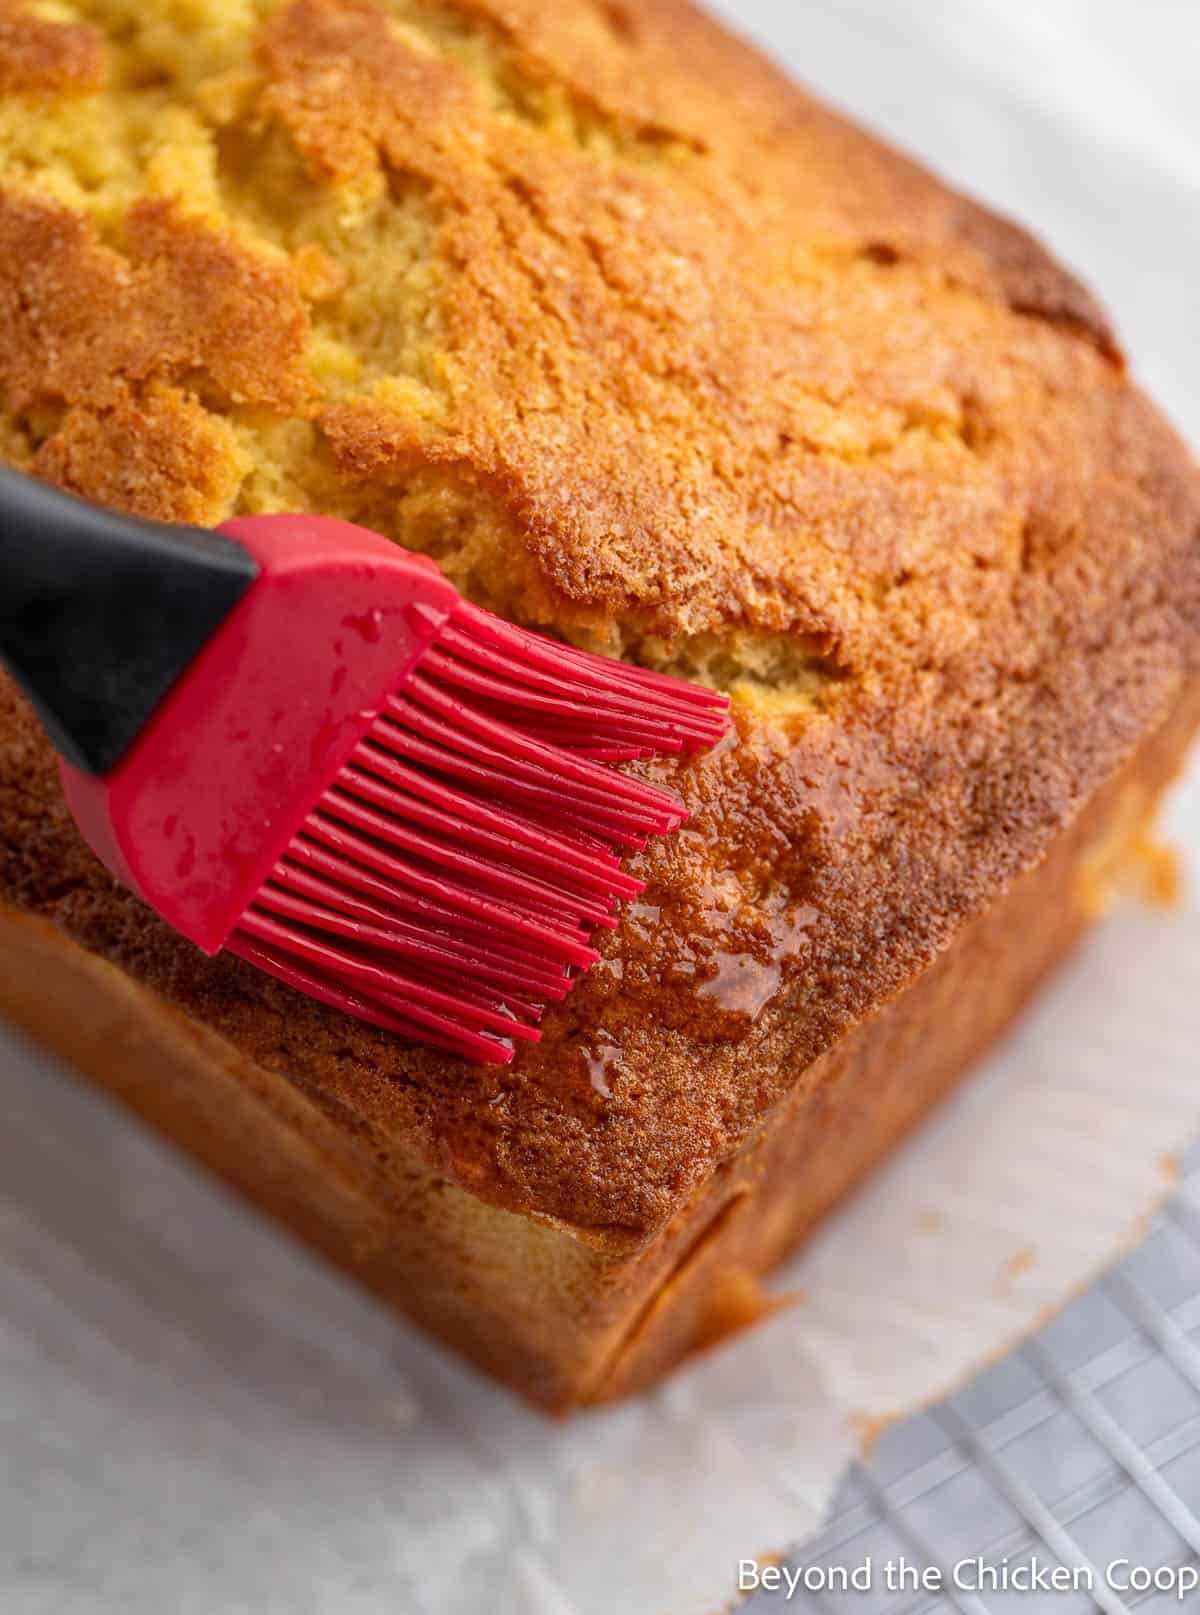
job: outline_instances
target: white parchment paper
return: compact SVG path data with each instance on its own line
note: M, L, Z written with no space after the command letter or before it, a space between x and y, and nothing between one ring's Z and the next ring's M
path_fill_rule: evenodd
M681 1373L652 1399L552 1427L427 1344L91 1094L0 1033L0 1609L23 1615L541 1615L711 1615L734 1594L737 1558L785 1548L818 1524L840 1469L864 1428L940 1392L1028 1329L1126 1243L1167 1186L1166 1159L1200 1131L1200 904L1193 895L1174 913L1117 912L1005 1047L873 1185L776 1282L805 1292L802 1303ZM1024 7L1002 0L728 0L720 9L775 48L797 73L976 192L1033 223L1108 299L1144 379L1195 440L1200 439L1200 142L1194 0L1050 0ZM1200 876L1200 771L1176 796L1170 827Z

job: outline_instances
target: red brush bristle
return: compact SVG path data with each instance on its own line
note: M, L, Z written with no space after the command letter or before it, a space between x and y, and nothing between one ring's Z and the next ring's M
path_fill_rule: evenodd
M536 1041L544 1004L564 997L575 975L598 958L588 941L594 928L614 925L614 903L638 894L642 885L620 868L618 853L643 846L648 836L677 829L687 811L671 793L605 768L602 763L709 746L725 731L727 702L714 692L556 644L463 603L305 822L230 939L231 950L310 995L380 1027L472 1058L499 1063L512 1059L514 1040Z

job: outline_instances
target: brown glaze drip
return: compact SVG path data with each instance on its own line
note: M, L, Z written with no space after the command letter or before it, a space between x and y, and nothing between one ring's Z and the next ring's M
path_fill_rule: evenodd
M653 993L667 1025L685 1019L702 1027L707 1041L728 1042L745 1037L778 994L789 964L809 948L807 934L819 911L807 898L806 868L823 812L812 815L811 835L799 824L788 837L776 831L757 807L772 749L759 733L747 732L744 713L737 713L738 729L705 757L694 760L687 770L695 786L692 818L666 845L649 849L638 866L648 884L641 899L625 905L611 954L597 970L597 990L620 1001L621 1014L602 1018L611 1038L635 996Z
M807 905L791 906L780 914L764 916L758 934L764 937L761 946L752 951L735 951L716 949L711 957L716 972L698 986L699 995L716 1003L726 1011L746 1015L752 1021L756 1021L778 991L784 962L798 953L803 937L817 917L817 910Z

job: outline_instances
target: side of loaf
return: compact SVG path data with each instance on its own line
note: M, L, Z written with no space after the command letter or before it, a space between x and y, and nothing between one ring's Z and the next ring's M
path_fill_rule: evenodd
M83 950L43 920L0 908L0 992L6 1017L95 1081L319 1252L482 1369L556 1414L644 1390L689 1354L757 1321L772 1305L757 1280L796 1246L963 1075L1073 946L1106 898L1136 867L1157 800L1200 716L1200 699L1193 697L1092 802L1039 868L1021 877L1004 899L976 919L911 987L812 1064L777 1111L701 1184L660 1231L640 1236L601 1237L511 1213L450 1182L400 1135L382 1135L170 1008L97 954Z
M293 508L346 517L434 555L467 595L512 619L730 690L735 733L707 757L643 765L688 800L690 824L634 862L647 887L594 969L509 1069L477 1068L352 1023L228 958L204 959L111 882L72 830L45 742L12 686L0 682L0 1006L383 1295L524 1393L556 1409L634 1389L737 1320L746 1277L777 1261L988 1045L1084 927L1097 871L1137 837L1200 716L1200 475L1176 436L1129 380L1114 337L1090 294L1029 238L842 121L681 0L61 0L54 7L0 0L0 459L107 504L182 522Z

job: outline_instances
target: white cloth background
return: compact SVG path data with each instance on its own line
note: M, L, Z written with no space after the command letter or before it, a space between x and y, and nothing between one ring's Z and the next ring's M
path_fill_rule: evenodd
M1200 1127L1200 904L1167 916L1125 911L1111 920L1011 1042L780 1282L806 1290L808 1302L687 1370L654 1398L557 1429L475 1378L252 1215L113 1110L15 1043L0 1037L0 1608L15 1615L676 1615L710 1615L732 1595L738 1557L784 1548L817 1524L860 1417L891 1413L939 1390L1031 1323L1118 1247L1164 1187L1160 1159ZM1029 221L1104 294L1144 378L1190 436L1200 442L1200 323L1194 300L1200 257L1200 23L1192 0L785 0L728 0L719 8L781 55L794 72L995 205ZM1173 830L1200 860L1200 774L1194 772L1172 809ZM1031 1245L1036 1261L1007 1265Z

